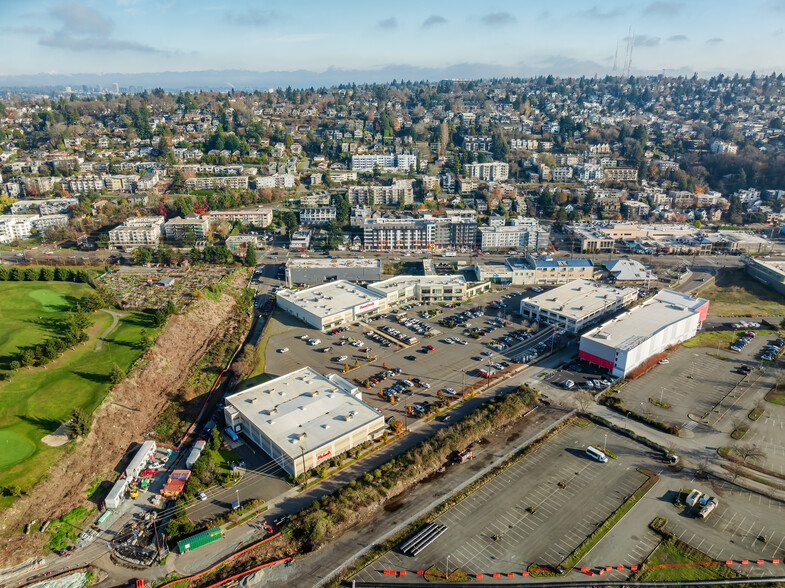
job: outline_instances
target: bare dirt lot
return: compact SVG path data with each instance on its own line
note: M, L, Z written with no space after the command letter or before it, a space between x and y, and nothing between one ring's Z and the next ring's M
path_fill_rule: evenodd
M92 429L86 437L77 441L73 451L69 452L52 468L47 477L30 492L2 513L2 531L7 535L6 550L0 551L0 563L22 560L39 551L49 538L45 533L21 534L20 530L28 522L36 519L39 523L56 518L80 505L95 506L88 503L85 490L98 472L112 472L131 444L143 440L144 433L150 431L169 398L169 393L177 390L188 376L190 370L221 334L223 325L231 315L236 301L228 292L244 287L245 276L238 271L230 280L223 293L214 300L205 298L196 303L185 314L172 316L158 337L154 348L146 353L128 379L115 387L95 413Z

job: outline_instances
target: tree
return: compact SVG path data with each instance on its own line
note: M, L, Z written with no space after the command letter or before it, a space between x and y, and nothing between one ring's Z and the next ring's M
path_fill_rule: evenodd
M257 259L255 247L252 243L247 247L245 262L246 260L246 265L250 267L254 267L257 263Z
M216 425L211 432L210 442L210 446L213 451L218 451L220 448L223 441L223 438L218 427Z
M765 451L754 444L746 443L735 447L734 449L739 456L745 463L765 460L766 456Z
M537 198L537 210L539 218L550 218L555 213L555 204L550 193L546 190Z
M509 153L509 145L503 134L500 132L498 133L493 133L491 150L494 158L499 161L504 161Z
M83 409L78 407L73 409L70 429L73 434L78 437L84 437L89 433L91 426L91 416Z
M152 347L153 343L152 339L148 334L146 329L142 329L140 333L140 337L139 346L141 349L146 350Z
M347 194L337 194L334 198L334 204L336 208L336 220L339 225L344 226L349 222L351 208Z
M296 215L293 211L289 210L285 210L281 212L281 220L286 228L287 232L290 236L299 228L299 224Z
M117 364L113 364L110 375L110 381L112 385L116 385L122 382L125 377L125 373Z
M164 308L167 315L168 316L172 315L177 313L177 308L172 299L168 300Z

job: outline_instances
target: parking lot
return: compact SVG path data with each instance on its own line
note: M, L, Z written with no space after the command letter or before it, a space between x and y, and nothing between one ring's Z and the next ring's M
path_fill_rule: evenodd
M760 349L767 344L768 339L762 336L756 338L739 353L727 350L718 351L714 348L694 348L680 347L668 356L668 365L658 365L645 375L624 385L620 391L623 406L669 425L675 425L694 430L702 422L724 431L740 418L744 417L774 383L775 370L771 364L762 364L756 358ZM741 366L749 366L749 374L740 373ZM659 406L652 400L670 405L666 407Z
M532 359L549 351L553 345L559 345L563 338L557 335L552 344L553 329L546 327L530 335L521 322L515 322L512 310L519 308L520 293L513 294L485 293L466 304L452 308L416 303L408 304L377 317L367 317L363 323L343 327L335 334L319 332L281 311L275 311L269 330L270 337L266 351L266 373L273 378L307 365L326 373L339 373L359 384L369 380L370 387L364 390L363 399L387 415L405 421L408 407L416 407L414 415L445 397L458 398L464 390L479 389L488 382L480 370L501 374L514 368L522 357ZM444 326L438 321L454 318L454 327ZM410 344L404 337L416 337L416 343ZM398 313L405 313L406 317L395 318ZM471 328L482 329L482 336ZM394 401L390 402L390 393L395 395ZM383 390L389 395L380 397ZM398 391L389 390L397 385Z
M632 441L591 424L585 428L570 426L534 452L498 475L435 521L447 527L447 531L415 557L405 556L393 549L353 577L359 581L374 581L382 578L382 570L424 570L435 564L442 569L449 554L451 570L459 568L468 573L521 572L531 564L556 565L577 546L647 479L634 468L647 460L645 451ZM618 459L602 464L588 457L585 452L587 445L603 446L607 432L607 448L618 454Z

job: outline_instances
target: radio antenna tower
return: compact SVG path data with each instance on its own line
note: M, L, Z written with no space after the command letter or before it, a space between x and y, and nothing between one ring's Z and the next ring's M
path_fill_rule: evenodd
M626 55L623 74L626 78L630 73L632 61L632 57L634 42L634 38L630 27L628 33Z
M619 43L617 39L617 43L614 58L613 67L612 71L615 77L617 70L617 65L618 55Z

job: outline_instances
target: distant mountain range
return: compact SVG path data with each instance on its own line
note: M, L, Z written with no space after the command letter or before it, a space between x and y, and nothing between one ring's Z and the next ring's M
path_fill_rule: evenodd
M422 80L437 81L447 79L469 79L548 75L546 67L504 66L475 63L463 63L439 68L423 68L407 65L388 66L380 69L355 70L351 69L330 68L323 72L305 70L260 72L247 70L210 70L179 72L155 72L131 74L123 73L77 73L71 74L43 73L28 75L0 75L0 89L27 89L71 86L75 91L83 86L110 89L115 82L121 88L153 88L160 87L166 90L226 90L232 88L239 90L262 90L290 86L294 88L332 86L340 84L385 83L394 80ZM547 69L559 70L565 75L603 76L609 72L607 67L591 61L575 61L567 64L548 64Z

